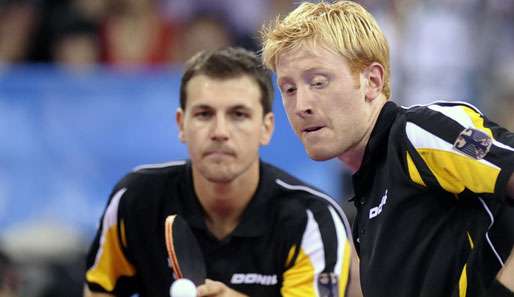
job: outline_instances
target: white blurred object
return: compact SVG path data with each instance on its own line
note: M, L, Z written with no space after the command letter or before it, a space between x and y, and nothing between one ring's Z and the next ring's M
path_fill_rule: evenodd
M83 239L77 231L63 224L50 219L37 219L37 220L26 222L12 226L4 231L0 238L3 250L14 260L19 262L36 261L53 261L57 262L66 261L70 258L82 252L87 248L84 243Z
M197 295L196 286L191 280L183 278L177 280L171 285L170 290L170 296L173 297L194 297Z
M404 73L402 80L402 104L408 105L417 104L424 104L437 100L458 100L462 101L469 100L473 95L473 74L477 73L479 58L478 48L476 44L477 31L476 16L477 12L468 8L461 2L426 2L420 1L416 5L408 15L405 23L406 27L403 33L401 63Z

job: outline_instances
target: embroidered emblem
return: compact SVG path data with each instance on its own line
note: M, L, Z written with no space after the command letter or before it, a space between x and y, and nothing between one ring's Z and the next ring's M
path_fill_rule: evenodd
M460 133L456 140L454 144L454 148L459 151L469 156L478 160L482 159L486 156L490 149L492 145L492 140L490 136L485 133L479 130L471 128L467 128Z
M328 273L324 272L319 274L318 279L318 292L320 297L335 297L339 296L339 291L338 278L336 274L334 273Z

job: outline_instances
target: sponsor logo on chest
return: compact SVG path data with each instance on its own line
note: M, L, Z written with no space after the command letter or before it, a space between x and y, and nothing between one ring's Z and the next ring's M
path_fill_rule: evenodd
M381 214L383 208L387 202L387 197L388 199L387 193L388 195L388 191L387 188L384 194L381 199L381 201L379 205L370 209L369 214L369 219L372 219L376 217Z
M276 285L278 281L277 280L277 276L276 274L270 275L266 275L254 273L235 273L234 275L233 273L230 283L233 284L256 284L260 285L269 286Z

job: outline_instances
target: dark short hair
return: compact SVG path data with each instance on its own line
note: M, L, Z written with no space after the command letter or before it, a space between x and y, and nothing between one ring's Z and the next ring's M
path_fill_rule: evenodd
M180 107L185 110L187 98L186 88L188 83L194 76L202 74L212 78L221 79L229 79L244 75L247 75L255 80L258 85L261 92L261 104L263 108L263 115L272 111L272 107L274 95L270 72L263 66L259 57L254 53L243 48L229 47L219 49L201 51L195 55L186 62L184 73L181 80L180 89Z

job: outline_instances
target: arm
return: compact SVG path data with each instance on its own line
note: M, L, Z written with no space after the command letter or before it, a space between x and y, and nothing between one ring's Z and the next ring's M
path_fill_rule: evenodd
M362 297L363 295L361 287L360 279L360 275L359 262L358 256L354 246L352 243L351 266L350 274L349 289L349 297Z
M284 275L284 283L281 292L283 297L296 296L302 292L307 296L315 297L322 296L329 296L327 292L323 293L323 291L336 290L333 295L335 296L358 297L364 296L361 290L359 271L358 257L353 246L348 242L346 245L348 252L345 257L342 270L340 274L336 274L337 278L337 286L332 278L333 273L323 276L323 273L315 273L310 269L317 269L312 266L310 257L301 252L293 267L286 271ZM329 282L325 285L320 285L320 283L327 283L322 280L322 277ZM318 290L317 292L313 283L318 283ZM347 292L347 294L341 294L341 292Z
M207 279L204 284L197 287L197 296L200 297L208 297L206 296L213 297L248 297L248 296L238 292L226 286L224 283ZM102 295L97 297L103 297ZM94 297L96 296L91 296Z
M504 262L504 267L501 269L497 275L497 279L501 284L512 292L514 297L514 248L513 248L509 257L505 263Z
M510 194L514 194L514 182L511 175L514 162L514 138L512 133L491 122L472 106L456 104L447 106L433 105L428 109L413 111L409 116L408 120L411 125L406 125L405 134L412 147L407 147L408 153L407 160L408 172L414 183L429 187L439 187L450 193L456 194L455 197L467 190L480 195L489 194L503 200L504 194L509 180L511 177ZM418 133L422 130L431 131L428 133ZM428 167L427 171L424 167Z
M228 287L221 282L211 280L207 278L205 284L198 286L197 291L197 297L203 297L207 296L216 297L249 297ZM358 258L355 250L352 244L352 253L351 274L349 284L349 288L348 292L350 297L363 297L360 286L359 267ZM104 294L97 295L84 295L84 297L111 297L112 295Z
M300 241L298 245L294 245L289 252L288 262L290 266L284 273L281 293L283 297L300 296L307 296L311 297L328 296L362 297L360 282L358 258L349 236L351 236L340 214L332 206L325 209L317 209L314 213L307 209L307 222Z
M86 268L85 279L86 283L90 288L92 284L98 287L97 291L112 292L122 295L129 295L130 291L126 292L121 292L117 291L118 280L123 277L129 279L135 276L136 272L135 268L126 256L123 250L126 248L126 240L122 240L122 234L126 234L125 226L119 216L121 212L118 211L121 204L123 196L127 188L122 188L113 194L102 217L99 229L91 246L86 261ZM93 296L112 296L110 295L97 295L92 295Z

